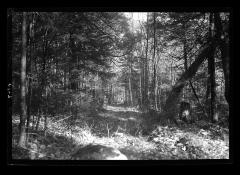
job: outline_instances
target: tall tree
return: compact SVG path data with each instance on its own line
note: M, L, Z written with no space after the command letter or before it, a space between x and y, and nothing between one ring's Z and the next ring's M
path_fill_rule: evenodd
M22 31L22 48L21 67L21 107L20 126L20 135L18 144L22 147L25 147L26 143L26 131L25 122L27 117L27 113L26 96L26 58L27 50L26 46L27 42L27 31L26 33L27 25L26 23L27 19L27 13L25 12L23 12Z
M229 31L228 30L228 21L223 27L222 21L220 17L220 13L214 13L214 24L216 28L216 38L219 44L221 53L222 62L222 66L224 74L225 84L225 97L228 103L229 103L229 85L230 87L229 78L230 70L229 63L229 44L228 39L229 41L228 35Z
M211 46L211 53L209 55L208 60L209 64L208 70L209 68L209 76L210 82L209 80L210 86L211 97L210 100L210 116L213 123L215 121L216 105L216 90L215 73L215 42L213 42ZM214 26L213 19L213 15L211 12L209 23L210 23L209 30L209 38L213 38L214 36Z
M153 46L153 70L154 68L153 73L153 80L154 96L154 104L155 110L158 110L158 105L157 101L158 97L158 84L157 69L157 64L158 62L155 56L156 52L157 39L156 36L156 14L154 11L153 16L153 31L154 29L153 36L154 43Z
M33 32L34 20L34 13L30 13L31 15L31 22L30 20L28 27L29 25L29 32L28 43L29 53L28 58L30 59L26 62L30 62L29 63L27 67L28 80L28 86L27 103L27 122L26 127L27 125L26 132L27 134L29 129L30 123L31 110L32 88L32 78L33 80L32 71L32 63L33 57L32 59L33 47L33 36L34 30Z
M149 101L148 90L149 92L148 83L149 79L148 70L149 72L148 67L148 53L149 45L148 47L149 43L149 26L148 22L149 18L149 14L147 13L146 30L146 44L145 51L144 68L144 84L143 103L145 110L148 110L149 108Z
M129 65L129 76L128 74L129 80L129 91L130 105L133 106L133 100L132 85L132 65L130 60ZM131 59L130 57L129 59Z

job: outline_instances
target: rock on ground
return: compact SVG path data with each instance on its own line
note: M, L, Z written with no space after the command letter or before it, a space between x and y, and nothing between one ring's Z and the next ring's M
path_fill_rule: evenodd
M118 149L101 145L91 145L91 144L77 150L72 156L72 160L128 160L128 158L118 150Z

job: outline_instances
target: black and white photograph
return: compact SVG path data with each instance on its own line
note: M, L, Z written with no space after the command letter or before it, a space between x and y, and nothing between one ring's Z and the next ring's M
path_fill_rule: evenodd
M231 13L227 11L211 11L207 12L189 11L116 11L36 11L8 9L7 17L8 31L8 40L10 57L7 65L9 70L8 97L11 113L9 131L11 139L11 154L9 159L15 160L119 160L229 160L229 150L230 62L230 21Z

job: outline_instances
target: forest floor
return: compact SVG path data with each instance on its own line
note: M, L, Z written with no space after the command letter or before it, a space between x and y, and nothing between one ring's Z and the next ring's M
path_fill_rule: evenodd
M12 155L13 159L36 159L59 160L67 160L71 159L71 155L80 147L90 144L99 144L116 148L126 155L129 160L162 160L185 159L229 159L229 143L228 130L220 127L216 125L203 129L200 124L186 124L180 126L155 124L151 130L146 129L146 125L144 125L144 115L136 109L118 106L104 106L104 110L92 113L84 113L78 114L76 120L73 121L70 116L58 116L59 118L54 117L54 119L48 121L48 128L45 134L43 130L44 126L43 120L40 124L38 131L30 130L27 148L21 151L17 146L17 139L19 134L18 130L19 116L13 116L12 139Z

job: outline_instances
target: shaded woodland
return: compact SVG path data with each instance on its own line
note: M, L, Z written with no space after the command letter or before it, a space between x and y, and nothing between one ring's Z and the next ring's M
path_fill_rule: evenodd
M20 12L10 9L7 18L10 37L8 66L9 92L8 96L11 113L12 129L12 159L74 160L98 159L143 160L154 159L158 160L175 159L229 159L229 63L229 22L230 14L225 12L206 13L194 12L183 13L177 12L147 12L143 13L105 12Z

